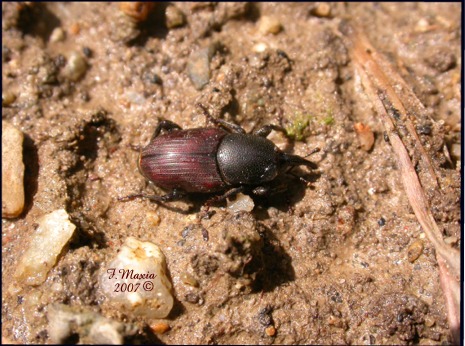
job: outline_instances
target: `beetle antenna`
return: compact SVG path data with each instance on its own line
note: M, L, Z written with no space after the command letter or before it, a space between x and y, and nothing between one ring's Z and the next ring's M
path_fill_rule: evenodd
M315 153L316 153L320 151L320 148L316 147L318 148L314 148L310 153L303 157L305 158L314 154Z
M309 161L304 158L297 155L288 154L284 154L284 162L289 166L298 166L302 165L315 169L318 167L314 162Z

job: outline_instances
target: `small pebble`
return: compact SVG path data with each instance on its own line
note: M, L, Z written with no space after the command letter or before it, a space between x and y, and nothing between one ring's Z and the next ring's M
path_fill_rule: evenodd
M77 81L83 77L87 70L87 63L84 57L80 53L76 52L72 52L69 57L67 63L64 68L64 72L65 77L66 77L72 81Z
M454 236L452 236L444 238L444 242L448 245L453 245L457 244L458 240L458 238Z
M331 13L331 8L329 4L327 3L319 3L318 5L311 10L311 14L318 17L330 17Z
M328 318L328 324L337 328L342 328L343 326L343 320L340 319L342 318L339 318L333 315L330 315Z
M139 27L138 22L131 17L127 15L121 11L117 11L119 12L114 13L111 21L110 22L111 26L110 37L113 41L121 41L125 43L128 43L138 37L141 32L141 28ZM126 54L130 54L131 51L127 51Z
M163 84L163 80L161 78L157 73L157 69L153 68L155 69L151 69L144 71L142 77L144 82L150 84L154 84L161 85Z
M378 221L378 225L381 227L385 225L386 221L382 216Z
M436 50L432 50L425 58L425 62L430 66L439 72L443 73L455 67L457 63L457 59L455 54L451 51L444 49L440 49Z
M414 31L421 33L430 30L430 25L428 21L424 18L421 18L417 23L414 29Z
M7 47L8 46L2 45L2 62L9 62L11 59L11 50Z
M451 146L450 154L455 160L460 161L461 159L461 145L457 143L453 143Z
M423 241L419 240L417 240L410 245L408 249L408 261L411 263L415 262L420 256L422 253L424 248Z
M262 16L260 20L258 29L260 33L265 34L277 34L282 30L282 26L280 22L277 18L270 16Z
M80 28L81 30L79 23L74 23L70 26L69 31L72 35L78 35L80 32Z
M261 42L256 44L252 48L255 53L261 53L267 50L268 48L268 46L264 43Z
M213 46L205 48L192 52L188 60L187 67L187 72L190 79L194 85L197 90L201 90L205 85L209 83L210 79L210 62L215 50Z
M114 345L123 344L123 335L126 326L123 323L106 318L97 313L79 307L56 303L48 305L46 310L48 323L47 330L51 343L56 344L65 344L76 338L83 344L103 344Z
M156 334L163 334L169 330L170 330L170 326L168 323L164 322L155 322L150 325L151 330Z
M197 279L189 273L188 272L185 272L181 273L180 277L183 282L184 283L193 287L198 287L199 285L199 283Z
M59 209L43 216L38 221L38 227L28 240L29 244L27 249L23 254L19 262L14 275L16 279L30 285L40 285L46 280L48 272L55 264L59 255L74 233L76 226L69 221L68 215L64 209Z
M231 201L228 199L227 203L227 207L229 211L235 213L243 211L250 212L254 209L254 203L251 197L247 195L240 193L239 192L236 196L235 200Z
M167 275L166 262L164 255L158 246L150 242L142 242L133 237L128 237L115 258L102 269L100 279L100 287L108 300L126 314L131 313L135 316L140 316L148 318L166 318L173 307L174 301L171 291L172 285Z
M161 220L160 215L159 217L158 213L153 212L149 211L146 215L148 221L154 226L158 226L160 224Z
M270 326L266 328L265 331L266 334L271 337L276 335L276 328L274 326Z
M355 225L356 212L354 207L352 206L343 206L338 210L337 214L337 218L336 225L337 231L343 235L347 235L352 233L354 229Z
M193 292L190 292L185 295L185 301L190 303L195 304L200 303L201 299L201 298L198 294Z
M120 9L122 12L136 21L141 22L147 19L148 16L156 4L153 2L120 2Z
M2 218L14 218L20 215L24 208L25 199L24 192L24 173L25 167L23 161L23 141L24 137L22 132L6 121L2 121Z
M88 47L86 46L82 48L82 51L86 58L91 58L92 56L92 50Z
M430 317L431 316L426 316L425 319L425 324L427 327L431 327L434 326L435 322L434 318Z
M15 99L16 100L16 94L10 91L5 91L3 92L2 93L2 106L8 107L9 106L14 103Z
M416 128L419 134L422 134L427 135L431 134L432 130L432 129L430 125L418 125Z
M357 123L353 126L356 132L360 142L361 148L366 151L370 151L372 148L374 144L374 134L372 130L371 130L369 126L362 123Z
M64 41L66 35L64 30L60 27L56 27L52 32L49 39L51 43L61 42Z
M185 16L183 12L177 7L173 5L168 5L166 9L166 27L169 29L179 27L184 25L185 23Z

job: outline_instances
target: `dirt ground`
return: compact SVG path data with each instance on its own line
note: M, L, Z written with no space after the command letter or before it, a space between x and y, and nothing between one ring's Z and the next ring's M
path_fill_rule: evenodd
M54 303L63 303L73 311L88 311L124 324L121 335L129 343L206 344L442 344L451 342L445 300L441 289L435 252L414 215L404 191L395 158L382 123L364 94L339 27L345 21L358 27L410 85L427 110L415 124L421 140L432 157L440 179L449 182L447 198L431 201L434 217L453 246L460 249L461 125L461 3L157 3L145 19L129 17L116 3L53 3L36 4L2 3L2 118L24 132L25 191L26 207L17 219L2 219L2 341L14 343L51 343L47 312ZM296 169L296 173L312 181L307 186L296 178L284 176L275 183L286 188L268 198L256 198L254 211L233 213L220 203L212 207L209 217L197 219L206 197L198 196L160 206L143 198L120 202L117 198L140 192L164 194L140 175L137 166L138 153L130 146L147 144L160 118L170 119L184 128L203 127L206 121L197 103L207 106L212 114L251 131L269 123L284 126L293 139L274 132L268 137L286 151L303 156L320 147L309 159L318 164L318 170ZM166 319L151 320L111 307L99 287L99 278L128 236L159 245L165 255L176 304ZM27 286L11 278L40 216L64 207L77 229L42 286ZM362 144L355 123L368 125L374 135L374 143ZM79 327L64 338L71 343L86 340ZM167 332L153 326L169 325Z

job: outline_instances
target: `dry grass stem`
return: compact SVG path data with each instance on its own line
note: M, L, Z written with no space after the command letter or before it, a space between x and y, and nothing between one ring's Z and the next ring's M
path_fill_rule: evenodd
M431 212L428 200L424 191L424 187L439 189L438 180L430 158L420 141L411 119L425 112L425 108L410 88L384 57L373 48L364 35L350 28L346 30L348 38L351 56L364 88L388 134L400 170L401 178L411 206L422 228L436 250L437 258L440 270L441 282L447 304L449 322L452 334L455 340L460 336L460 252L445 243L441 232ZM419 150L422 163L421 170L429 172L429 177L424 174L421 182L410 157L407 147ZM399 127L405 127L408 131L409 136L400 135Z

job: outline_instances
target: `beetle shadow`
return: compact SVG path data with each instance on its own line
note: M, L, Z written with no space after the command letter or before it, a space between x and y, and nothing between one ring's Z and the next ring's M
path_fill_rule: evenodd
M46 43L49 39L54 29L61 26L61 21L55 14L48 9L46 4L38 2L34 2L33 5L22 5L20 12L19 10L18 27L23 33L39 37Z
M293 206L305 197L305 190L313 186L307 187L304 182L300 181L299 177L303 178L310 184L314 183L320 175L319 173L305 173L297 168L292 171L298 174L290 175L286 174L278 178L269 185L271 192L264 196L258 196L251 193L251 188L246 190L245 194L249 195L253 199L256 206L260 206L262 210L270 207L274 207L281 211L286 212L290 211ZM164 202L152 201L165 209L184 215L188 215L198 213L210 198L220 195L211 194L193 193L180 200L185 205L182 207L172 205L173 202ZM226 207L226 199L212 204L213 207ZM268 217L257 211L258 220Z
M283 247L279 245L279 240L269 228L260 223L261 228L260 235L263 241L263 245L262 252L264 265L262 270L254 283L254 290L258 291L267 292L273 291L273 289L284 284L295 280L295 271L292 265L292 257L285 251Z
M24 192L25 202L23 211L20 216L21 218L26 216L29 211L33 205L33 201L34 197L37 192L38 188L39 160L37 147L32 138L28 135L24 133L23 152L23 160L25 168L24 175Z
M149 325L145 325L139 332L133 335L127 336L124 337L123 344L144 345L142 344L162 345L167 344L161 340L153 331L150 327Z
M173 306L171 310L166 318L172 320L176 319L178 317L184 313L185 313L186 309L180 300L173 293ZM167 265L166 271L166 275L169 279L169 281L173 282L173 277L170 270L168 266ZM174 292L174 288L172 288L172 292Z
M70 249L77 249L86 246L90 248L102 249L107 247L108 238L106 236L104 231L100 230L93 220L80 211L70 211L69 217L72 222L77 228L69 242Z
M200 212L201 208L205 203L212 195L208 194L209 195L201 194L189 194L188 196L181 199L177 201L164 202L149 200L152 203L156 203L157 205L170 211L184 215L189 215ZM179 206L180 203L184 206Z
M271 193L266 196L258 196L254 197L254 200L261 209L266 211L269 207L273 207L283 212L287 212L291 211L293 206L304 198L307 189L312 189L314 188L312 184L319 178L321 174L313 172L308 174L301 169L297 168L293 170L294 175L284 174L271 183L270 187ZM264 219L270 217L259 212L259 209L255 209L257 219ZM300 180L300 177L304 179L311 185L309 186L304 182Z

